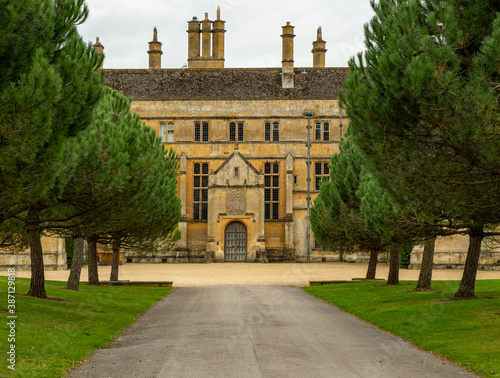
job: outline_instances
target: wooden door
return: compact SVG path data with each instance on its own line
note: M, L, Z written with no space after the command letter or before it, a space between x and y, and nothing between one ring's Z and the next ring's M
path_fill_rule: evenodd
M225 262L245 262L247 253L247 230L244 224L240 222L232 222L226 227L225 234L225 242L224 246L225 256Z

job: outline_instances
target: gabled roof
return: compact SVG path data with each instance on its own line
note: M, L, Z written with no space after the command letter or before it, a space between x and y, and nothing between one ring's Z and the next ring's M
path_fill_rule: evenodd
M217 174L224 169L225 166L233 159L237 156L248 166L257 174L261 174L242 154L238 151L234 151L231 155L227 157L227 158L213 173L213 174Z
M281 85L281 68L225 69L167 69L154 71L150 70L106 70L106 84L116 90L123 91L125 95L132 96L135 101L172 100L242 100L319 99L337 99L338 93L343 87L343 83L349 72L349 68L295 68L295 87L291 89L283 89Z

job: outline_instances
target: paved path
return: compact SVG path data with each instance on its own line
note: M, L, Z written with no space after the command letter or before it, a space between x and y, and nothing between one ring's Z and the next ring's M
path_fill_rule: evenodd
M217 377L232 378L280 377L321 378L365 377L372 378L473 377L469 373L430 354L422 351L307 294L299 288L287 286L208 286L178 288L139 318L109 349L97 351L90 360L71 373L70 378L91 377L117 377L124 378L173 377L192 378Z

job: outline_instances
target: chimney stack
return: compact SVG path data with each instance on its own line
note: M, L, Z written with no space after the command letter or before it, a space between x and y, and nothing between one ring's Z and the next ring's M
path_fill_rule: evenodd
M99 38L100 37L96 37L96 43L93 45L94 49L98 54L103 55L104 46L100 43ZM98 69L98 70L102 70L103 66L103 61Z
M193 17L193 19L188 22L188 62L189 64L189 59L200 58L200 23L197 19L197 17Z
M313 55L313 67L316 68L324 68L325 66L325 57L327 49L325 48L326 44L326 41L322 40L322 29L320 25L317 30L317 40L313 42L313 47L312 51Z
M281 27L283 28L282 41L283 41L282 56L283 58L282 63L282 88L294 88L294 70L293 49L294 27L290 25L290 22L287 22L285 26Z
M157 40L157 29L158 28L154 27L153 32L153 39L149 44L149 49L148 53L149 57L149 70L160 70L161 68L161 56L163 53L161 49L162 43Z
M212 28L212 24L211 20L208 19L208 13L205 13L205 19L201 22L202 28L202 57L207 58L211 56L211 40Z
M224 61L224 34L226 31L224 28L225 21L222 21L220 18L221 13L220 12L220 6L217 9L217 20L213 21L212 28L212 34L213 32L212 41L212 58L222 59L222 64ZM223 68L223 63L222 66Z
M208 13L205 13L205 17L203 21L199 22L195 16L193 20L188 22L188 30L189 35L188 40L188 68L224 68L224 33L227 31L224 29L225 21L220 20L220 9L218 6L217 13L217 19L212 22L208 17ZM201 36L201 55L200 52L200 34Z

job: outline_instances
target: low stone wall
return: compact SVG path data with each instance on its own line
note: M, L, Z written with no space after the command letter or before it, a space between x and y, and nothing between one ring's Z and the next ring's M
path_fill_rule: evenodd
M67 263L66 252L64 246L64 240L61 238L56 238L42 237L42 244L44 260L44 265L46 270L63 270L67 269ZM23 251L10 251L0 250L0 270L6 270L11 267L14 267L18 270L31 270L30 250L28 249Z
M448 252L440 251L434 253L434 260L433 264L435 269L462 269L464 268L467 255L467 252ZM500 252L483 251L480 256L478 269L483 270L500 270ZM409 269L420 269L423 253L419 251L415 251L411 253Z
M454 235L436 239L434 258L434 268L439 269L463 269L465 264L469 242L469 237L461 235ZM480 256L478 269L483 270L500 270L500 247L488 244L488 241L485 241L482 246L482 251ZM415 246L410 257L410 269L420 269L424 246Z

